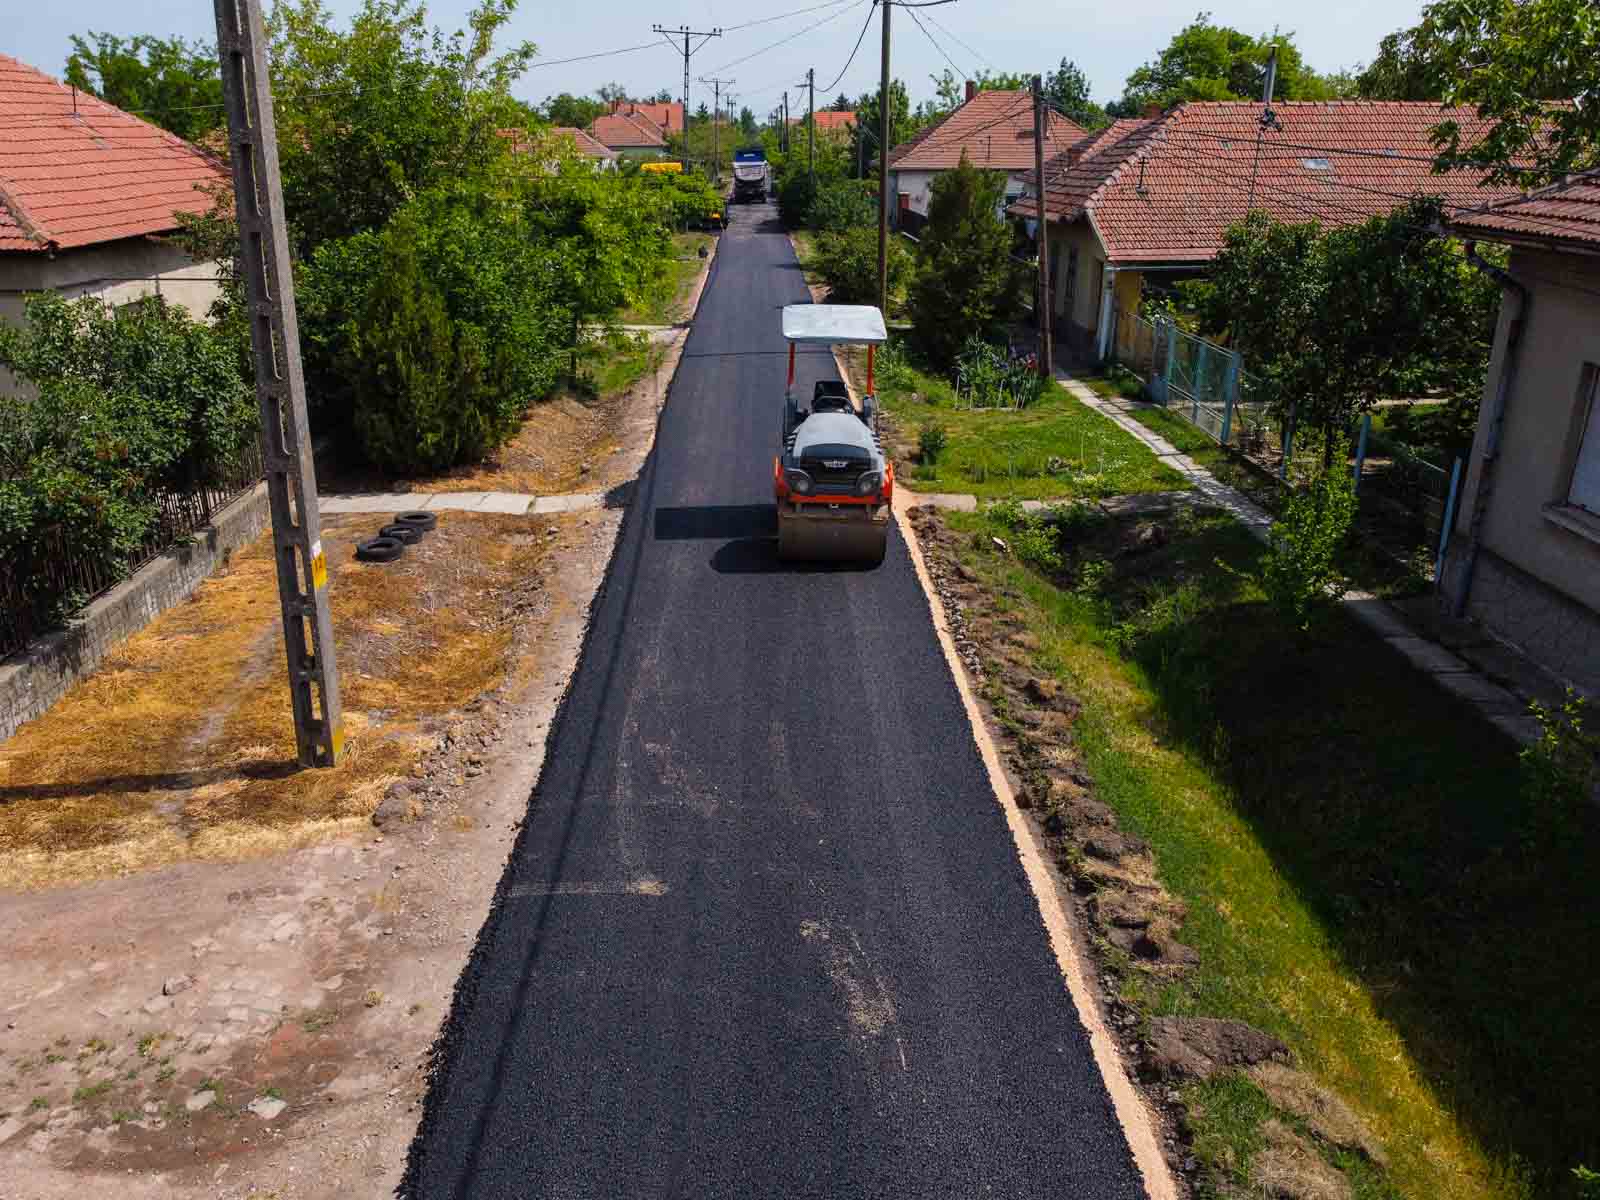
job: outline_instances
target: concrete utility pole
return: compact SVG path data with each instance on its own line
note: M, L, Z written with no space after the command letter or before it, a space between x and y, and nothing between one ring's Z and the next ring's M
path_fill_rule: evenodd
M719 127L721 116L721 86L730 85L737 80L700 77L700 82L713 84L714 90L714 103L712 109L713 133L713 177L720 180Z
M215 0L218 48L227 119L260 423L259 434L269 501L298 760L302 766L335 766L343 750L342 712L327 589L327 565L320 538L320 519L284 214L273 108L260 0Z
M810 183L813 195L815 194L815 147L814 68L808 68L806 85L808 89L808 141L809 173Z
M787 155L789 148L789 125L788 94L786 89L783 94L783 122L780 141L782 151Z
M887 256L889 211L888 172L888 156L890 145L890 29L890 0L880 0L882 25L881 56L879 163L880 203L878 242L878 294L881 310L887 320L888 308L888 276Z
M684 165L686 173L692 165L688 132L690 80L690 62L692 54L712 38L723 36L720 26L709 31L695 31L686 26L670 30L656 23L651 30L668 37L669 43L676 50L676 44L670 39L683 38L683 78L682 101L683 121ZM703 39L691 49L690 40L693 36Z
M1047 126L1047 111L1041 76L1034 75L1032 82L1034 97L1034 127L1036 182L1038 274L1036 313L1038 331L1037 364L1040 377L1047 381L1053 378L1052 348L1050 322L1052 300L1049 283L1046 196L1044 169L1044 145Z

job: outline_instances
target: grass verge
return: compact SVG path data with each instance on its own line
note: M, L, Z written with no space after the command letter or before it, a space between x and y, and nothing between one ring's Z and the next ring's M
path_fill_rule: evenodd
M1162 464L1148 448L1058 387L1020 411L956 409L954 392L947 380L902 361L877 377L878 394L900 479L915 491L970 493L982 498L1055 499L1086 498L1184 489L1189 485L1182 475ZM933 462L925 461L918 446L924 429L941 428L946 444ZM865 385L865 354L857 348L847 355L851 375L858 388Z
M1147 979L1132 996L1147 1015L1200 1015L1243 1019L1284 1039L1308 1073L1347 1099L1386 1147L1390 1169L1339 1161L1355 1197L1523 1199L1574 1195L1572 1168L1600 1157L1600 1046L1589 1015L1600 1010L1600 981L1586 948L1600 945L1600 877L1593 871L1600 820L1589 810L1557 821L1524 798L1514 747L1471 709L1448 696L1363 629L1336 611L1313 637L1282 631L1249 576L1261 550L1231 518L1204 510L1165 521L1160 536L1136 536L1129 523L1089 519L1064 539L1065 566L1050 578L995 552L988 536L967 538L960 553L1002 610L1020 619L1038 642L1038 665L1060 676L1083 703L1075 735L1098 794L1128 831L1150 842L1163 882L1188 906L1180 938L1200 952L1200 967L1180 982ZM1245 1082L1224 1080L1195 1095L1194 1143L1248 1188L1266 1109ZM976 534L999 533L987 515L944 514L952 528Z

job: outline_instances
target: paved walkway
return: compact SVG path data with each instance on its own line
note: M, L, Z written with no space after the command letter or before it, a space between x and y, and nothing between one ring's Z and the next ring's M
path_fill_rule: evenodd
M547 515L595 510L606 506L606 493L573 493L544 496L502 492L462 492L458 493L373 493L328 494L320 497L319 508L323 513L368 513L389 514L410 511L464 511L524 515Z
M1475 706L1486 719L1520 743L1529 744L1540 737L1540 725L1527 714L1527 702L1474 669L1470 663L1439 644L1421 637L1387 601L1363 591L1350 591L1342 599L1343 608L1406 659L1413 667L1432 677L1440 687ZM1104 398L1064 371L1057 371L1057 381L1078 400L1110 420L1153 451L1160 461L1184 475L1205 500L1228 511L1261 541L1266 542L1273 518L1240 491L1217 480L1210 472L1129 415L1132 403ZM962 511L974 511L978 505L974 495L936 494L918 497L919 501ZM1184 493L1167 493L1147 498L1145 504L1169 506ZM1029 501L1023 507L1032 510L1044 507L1044 502Z

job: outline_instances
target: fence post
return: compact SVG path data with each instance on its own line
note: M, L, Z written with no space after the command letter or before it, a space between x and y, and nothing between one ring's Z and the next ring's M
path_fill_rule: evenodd
M1240 355L1235 351L1230 351L1224 384L1224 411L1222 421L1220 443L1226 447L1230 440L1233 413L1238 393L1240 369Z
M1285 422L1283 437L1283 451L1279 477L1285 481L1289 481L1289 468L1292 457L1292 447L1295 430L1296 404L1291 404L1291 408Z
M1198 339L1198 347L1196 355L1192 395L1192 410L1191 423L1199 425L1199 411L1202 393L1205 384L1209 345L1204 339Z
M1442 564L1452 529L1462 466L1462 460L1458 455L1453 463L1437 553L1435 571L1435 587L1439 587L1442 577Z
M1359 495L1364 469L1364 462L1372 421L1371 412L1363 413L1363 418L1358 441L1355 461L1353 489Z

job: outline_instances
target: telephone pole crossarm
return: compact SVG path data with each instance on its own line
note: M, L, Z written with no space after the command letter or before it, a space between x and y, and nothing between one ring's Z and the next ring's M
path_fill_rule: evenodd
M218 49L230 145L243 280L249 317L263 464L268 495L298 760L304 766L334 767L343 753L342 714L327 585L327 564L320 537L320 519L278 158L274 110L260 0L215 0Z
M674 40L681 37L683 44L681 52L683 59L682 115L683 125L684 164L686 171L692 164L688 132L690 81L690 62L692 54L712 38L723 36L720 26L707 31L693 30L685 25L671 30L657 23L651 30ZM701 42L691 48L690 41L692 37L702 38ZM673 48L677 50L676 43L672 42Z

